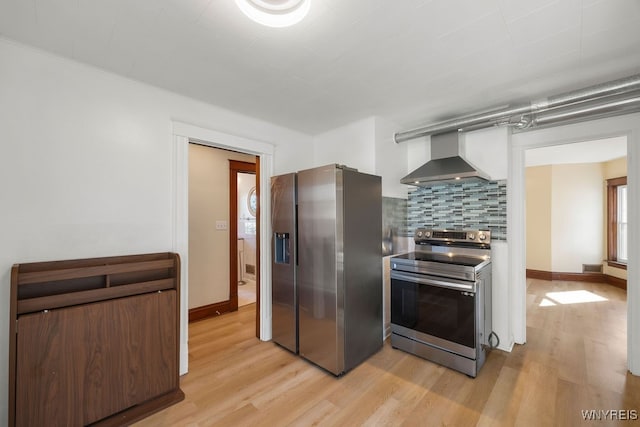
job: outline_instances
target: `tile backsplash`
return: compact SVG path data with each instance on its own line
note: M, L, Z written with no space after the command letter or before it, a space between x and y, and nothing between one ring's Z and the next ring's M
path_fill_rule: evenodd
M406 199L387 197L382 197L382 206L383 228L391 228L400 235L405 236L409 235L407 217L407 206L408 202Z
M492 239L499 240L506 240L507 224L507 189L506 180L482 182L465 182L450 184L441 184L428 187L410 187L407 202L407 234L412 236L417 227L461 229L489 229L492 233Z
M399 198L382 197L382 218L383 234L382 247L384 256L405 251L406 251L406 245L403 241L409 235L407 217L407 200Z

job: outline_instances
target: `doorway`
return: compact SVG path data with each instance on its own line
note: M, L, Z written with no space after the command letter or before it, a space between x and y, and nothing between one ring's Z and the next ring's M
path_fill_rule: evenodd
M606 184L609 179L627 177L627 137L622 136L529 149L525 152L526 219L526 259L527 277L548 280L561 280L602 281L621 287L620 279L626 280L626 265L615 268L607 254L607 242L610 230L607 226L609 217Z
M241 172L237 174L237 226L238 230L237 235L237 264L238 278L237 282L238 290L238 307L256 303L257 298L256 289L256 265L257 259L256 255L257 243L257 207L258 209L257 197L256 178L255 173L247 173Z
M180 121L172 120L173 150L170 167L171 197L170 221L171 227L171 250L179 254L181 259L180 282L180 376L188 372L189 351L188 336L189 323L188 319L190 286L189 282L188 267L190 263L189 248L189 226L188 221L189 211L188 194L189 190L188 167L190 141L211 147L229 149L239 152L255 155L260 165L257 175L260 179L260 200L261 208L259 253L270 254L270 217L269 206L270 200L269 181L274 169L274 145L254 139L198 126ZM271 294L270 263L263 263L258 268L260 276L260 311L255 313L259 318L259 340L267 341L271 339Z
M255 175L258 170L256 156L212 147L196 143L189 143L189 184L188 188L189 216L189 261L188 270L190 281L189 304L189 322L238 310L238 278L239 274L238 239L238 173L251 173L254 178L256 187L260 184ZM256 247L259 242L259 211L256 210L254 238ZM259 253L256 249L254 265L259 266ZM255 283L259 285L259 274L255 274Z
M237 310L240 302L239 293L242 286L254 286L255 292L253 299L256 304L256 336L259 337L260 309L259 294L260 273L259 275L260 255L258 250L260 242L260 207L259 198L260 194L259 165L259 158L255 158L255 163L233 160L229 160L229 190L230 224L229 245L232 253L237 255L230 258L230 275L229 290L230 298L233 302L232 311ZM244 304L249 293L242 288L241 294Z
M527 341L526 326L526 279L525 180L524 168L525 162L525 151L529 149L621 135L627 136L628 179L629 205L629 247L627 301L627 355L628 369L635 375L640 375L640 328L638 328L637 317L640 310L640 294L636 288L638 277L636 271L640 262L640 243L634 238L638 233L638 224L634 221L638 216L638 205L636 201L640 197L638 159L640 155L640 129L638 125L639 114L632 114L550 128L535 130L512 135L509 147L510 166L509 170L508 215L509 265L510 263L509 280L512 284L509 298L511 302L512 335L516 343L523 344Z
M527 345L519 351L533 352L545 343L553 343L554 352L552 369L557 369L563 380L570 384L586 384L614 388L623 383L627 363L626 270L611 267L607 259L606 245L608 233L607 193L606 184L608 179L627 175L627 136L619 136L529 149L525 151L526 227Z

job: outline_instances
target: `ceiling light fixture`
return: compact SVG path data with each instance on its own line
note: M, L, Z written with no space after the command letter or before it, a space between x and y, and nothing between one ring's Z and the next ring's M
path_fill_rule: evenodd
M279 28L293 25L301 21L308 13L310 6L310 0L235 0L236 4L244 14L254 21L266 26Z

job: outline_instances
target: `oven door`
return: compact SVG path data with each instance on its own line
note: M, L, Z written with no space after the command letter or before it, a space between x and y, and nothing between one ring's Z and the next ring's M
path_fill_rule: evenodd
M476 358L475 309L476 301L476 283L425 275L391 271L391 321L392 332L416 340L471 358Z

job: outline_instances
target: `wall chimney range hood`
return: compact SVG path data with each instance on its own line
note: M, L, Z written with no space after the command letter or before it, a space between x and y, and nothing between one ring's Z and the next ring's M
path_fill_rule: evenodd
M400 180L401 183L410 185L426 187L431 186L436 184L457 182L463 180L467 182L472 181L488 181L490 178L471 164L460 155L459 131L450 132L431 136L431 160L406 176Z

